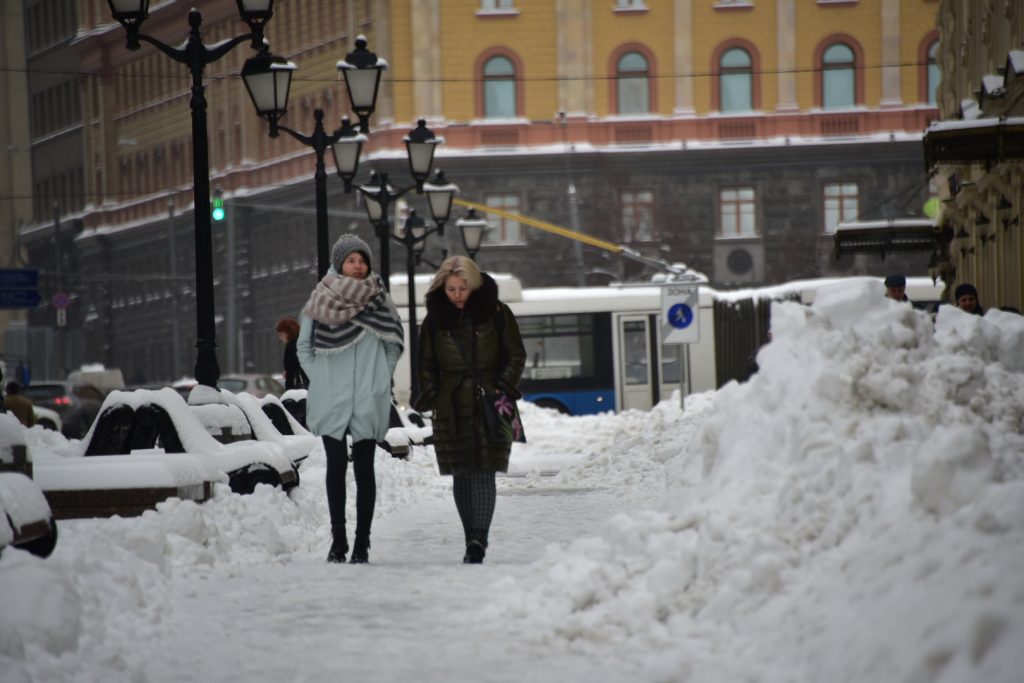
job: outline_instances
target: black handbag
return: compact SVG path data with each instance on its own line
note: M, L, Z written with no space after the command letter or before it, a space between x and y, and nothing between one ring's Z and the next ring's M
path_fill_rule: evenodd
M497 389L489 392L484 389L474 367L456 334L452 333L452 339L473 375L474 389L480 411L484 421L489 441L496 446L509 445L514 442L526 443L526 438L516 401L505 392Z

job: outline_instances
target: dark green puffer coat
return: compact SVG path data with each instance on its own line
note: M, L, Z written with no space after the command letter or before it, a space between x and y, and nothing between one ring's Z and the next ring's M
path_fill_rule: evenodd
M474 392L473 374L453 338L458 337L485 390L501 389L515 399L521 396L517 386L525 365L525 351L516 320L510 309L498 300L496 282L485 273L482 286L471 295L462 311L450 303L442 287L426 295L427 315L420 330L418 354L418 374L420 394L414 405L420 411L433 410L433 440L440 473L446 475L480 471L507 472L511 446L490 445L486 437L486 430ZM496 323L496 316L504 316L503 331Z

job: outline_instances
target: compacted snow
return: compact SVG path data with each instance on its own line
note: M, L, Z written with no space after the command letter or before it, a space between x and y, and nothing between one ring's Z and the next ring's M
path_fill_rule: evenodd
M881 284L863 282L826 287L810 307L789 303L773 305L773 341L759 353L760 372L748 383L662 403L652 411L571 418L520 404L530 443L514 446L512 471L498 480L498 509L484 566L462 566L462 535L448 479L437 476L431 450L417 447L407 462L377 454L378 503L369 566L328 565L324 560L329 543L322 448L301 464L302 484L289 495L263 485L251 496L236 496L221 484L215 499L201 505L171 500L139 518L63 521L56 552L44 561L10 548L0 558L0 681L318 681L341 677L379 681L801 681L1018 682L1024 671L1024 318L992 310L983 319L943 306L937 318L881 298ZM25 433L29 448L61 448L35 427Z

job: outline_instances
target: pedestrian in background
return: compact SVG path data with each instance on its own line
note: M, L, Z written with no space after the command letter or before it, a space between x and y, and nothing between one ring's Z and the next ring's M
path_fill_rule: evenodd
M332 531L332 544L327 557L328 562L343 562L349 549L346 530L346 474L349 458L346 436L352 439L351 457L357 490L355 535L350 563L367 563L371 528L376 496L376 486L373 460L377 441L383 440L388 429L391 405L391 380L403 349L403 328L394 304L379 275L371 271L372 253L368 245L355 234L341 235L332 248L331 267L313 291L303 310L297 344L298 359L309 380L306 414L307 424L313 434L322 437L327 458L326 487Z
M35 418L34 407L32 401L20 393L20 385L16 382L11 382L6 385L6 395L3 401L5 409L12 414L26 427L32 427L35 423Z
M426 297L427 314L421 329L418 353L418 375L420 394L414 403L419 411L433 411L433 440L439 470L442 475L452 475L454 500L464 529L466 548L462 562L475 564L483 562L496 502L495 472L507 472L511 445L490 443L474 385L476 377L485 391L502 390L513 400L522 397L517 387L525 364L526 354L515 317L507 305L499 301L497 284L489 275L481 273L474 261L466 257L454 256L445 260L430 285Z
M892 274L885 277L884 284L886 290L885 297L896 301L909 302L906 292L906 277L900 274Z
M966 312L978 315L985 314L978 298L978 294L975 286L969 283L963 283L956 288L955 293L955 299L957 307Z
M304 389L308 387L309 381L299 362L297 352L297 340L300 329L299 323L294 318L283 318L277 322L275 329L279 340L284 344L283 369L286 389Z

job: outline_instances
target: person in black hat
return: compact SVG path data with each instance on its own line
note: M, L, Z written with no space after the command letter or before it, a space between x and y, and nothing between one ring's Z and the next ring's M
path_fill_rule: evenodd
M955 293L955 300L957 307L966 312L978 315L985 314L978 298L978 294L975 286L969 283L963 283L956 288Z
M885 297L896 301L909 302L909 300L905 293L906 289L906 277L900 274L891 274L885 278L884 283L886 290Z

